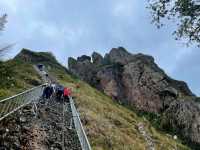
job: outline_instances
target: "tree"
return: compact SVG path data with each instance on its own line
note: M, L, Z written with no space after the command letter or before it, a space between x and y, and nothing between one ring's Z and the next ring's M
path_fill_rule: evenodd
M7 22L7 14L3 14L5 15L0 16L0 32L2 32L4 30L5 26L5 25ZM12 46L12 44L8 45L7 45L3 47L0 47L0 61L2 58L8 51Z
M7 22L7 14L5 14L1 16L0 19L0 31L4 30L5 26L5 25Z
M168 20L173 20L173 23L177 24L177 28L173 33L174 36L175 34L175 39L178 40L186 40L187 45L193 44L197 44L197 46L200 46L200 0L148 0L149 4L148 7L150 10L152 17L152 23L153 23L159 28L163 26L163 21Z

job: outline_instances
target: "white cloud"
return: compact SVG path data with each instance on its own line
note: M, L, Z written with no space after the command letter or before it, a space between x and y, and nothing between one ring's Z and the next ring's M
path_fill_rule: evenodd
M114 2L112 12L113 16L117 17L121 16L119 17L128 17L132 15L133 15L134 11L134 10L137 6L135 5L138 4L133 1L135 0L130 1L132 0L127 0L119 1L120 0Z
M17 1L19 0L1 0L0 2L1 8L2 10L7 12L8 11L14 13L17 11L17 6L18 2ZM5 9L6 7L6 11ZM3 13L5 13L4 11Z

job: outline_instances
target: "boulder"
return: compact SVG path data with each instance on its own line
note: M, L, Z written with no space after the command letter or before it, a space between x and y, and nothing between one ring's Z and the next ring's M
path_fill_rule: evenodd
M71 57L69 57L68 60L68 65L69 71L73 73L74 74L76 74L77 70L76 65L77 67L77 60Z
M94 65L91 61L91 57L84 55L82 56L77 58L77 60L73 58L70 57L68 60L68 67L70 72L79 77L83 80L87 82L92 85L97 84L96 81L97 83L96 79L96 75L97 71L96 72L96 67L94 67Z
M121 82L122 80L121 74L118 72L122 72L120 70L122 69L120 65L119 64L118 68L116 63L115 65L109 66L102 68L99 72L98 70L97 76L97 80L101 82L99 82L100 87L99 88L105 93L109 96L110 96L114 99L122 99L124 97L123 94L123 86Z
M189 139L190 142L197 143L199 144L200 142L200 103L192 100L188 100L182 99L179 101L173 101L169 107L165 112L162 119L162 124L163 128L165 128L173 130L173 131L178 133L182 137L186 139Z
M92 55L92 59L94 64L97 65L102 65L103 61L103 57L98 53L97 52L93 52Z
M82 56L77 58L77 61L81 62L88 61L90 62L91 61L91 57L86 55L82 55Z
M118 47L120 48L115 48L111 49L110 53L107 55L108 58L111 63L115 63L126 64L130 61L131 61L132 57L132 54L131 54L122 47Z

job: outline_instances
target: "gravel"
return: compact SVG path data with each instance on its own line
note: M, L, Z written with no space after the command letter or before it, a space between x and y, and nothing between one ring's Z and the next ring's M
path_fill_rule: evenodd
M32 111L32 105L25 106L25 107L6 118L0 122L0 150L36 150L34 149L43 150L81 150L80 144L73 122L71 127L70 123L72 115L71 111L70 106L65 103L63 107L63 102L58 102L54 99L48 101L39 103L38 104L37 116L36 117ZM65 109L64 116L63 115L63 108ZM64 127L63 125L64 122Z

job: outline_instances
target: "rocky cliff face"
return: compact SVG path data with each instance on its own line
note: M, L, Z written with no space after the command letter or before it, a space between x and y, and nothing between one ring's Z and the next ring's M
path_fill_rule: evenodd
M160 68L157 65L154 61L154 58L150 56L142 54L132 54L127 51L124 48L120 47L118 48L114 48L107 54L103 58L99 53L94 52L91 57L85 55L78 58L77 60L73 58L69 58L68 62L69 70L74 74L98 89L102 91L109 96L116 100L118 100L122 103L127 104L145 112L150 112L162 114L171 118L162 122L174 128L179 133L183 135L187 138L193 142L200 144L200 119L199 115L200 111L198 103L191 100L186 101L182 100L186 97L195 97L193 93L190 90L185 82L175 80L166 75L164 71ZM180 126L184 126L184 130L179 130ZM192 116L194 120L190 121ZM189 134L184 134L187 132Z
M181 135L184 138L189 140L189 141L194 143L198 145L198 149L200 145L200 103L195 101L191 99L190 100L183 98L179 101L174 101L170 104L169 108L165 111L161 123L164 128L170 128L174 131Z
M185 82L181 81L174 80L167 76L162 69L159 68L155 63L153 57L147 55L141 54L136 54L134 55L127 52L124 48L121 47L117 49L116 48L112 49L109 54L106 54L104 58L99 54L95 52L92 54L92 58L88 56L82 56L77 59L69 58L69 70L73 73L89 83L94 86L103 91L108 95L115 99L119 99L124 103L128 103L129 105L133 105L140 110L151 112L159 113L168 108L170 103L178 98L188 96L194 96L190 90Z

